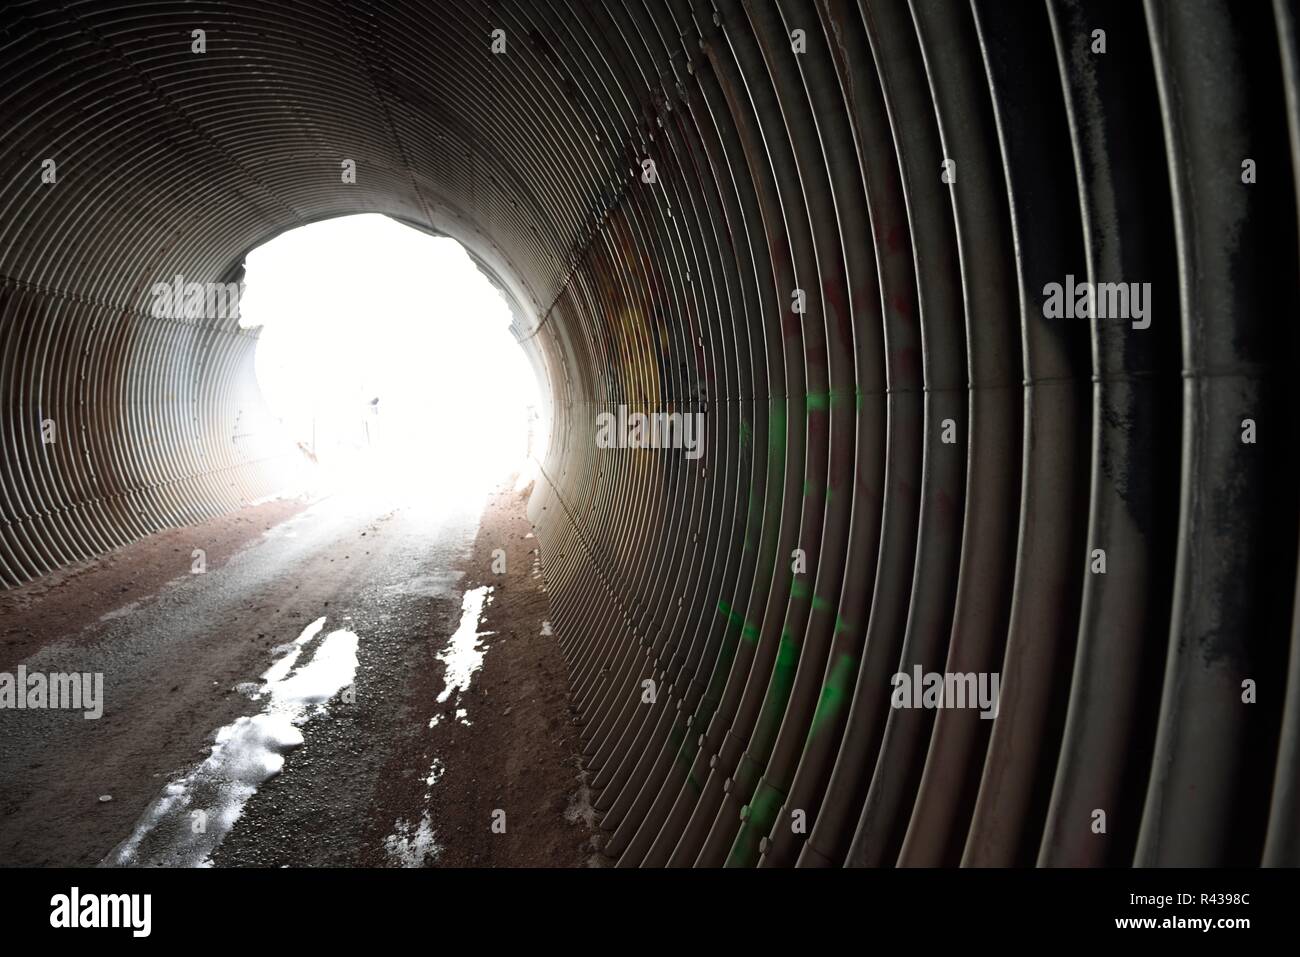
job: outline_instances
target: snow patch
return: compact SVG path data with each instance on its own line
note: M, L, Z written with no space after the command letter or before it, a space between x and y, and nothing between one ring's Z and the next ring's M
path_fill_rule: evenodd
M492 591L492 586L481 586L466 591L462 598L462 616L458 627L446 646L436 657L445 664L444 687L437 699L438 704L445 704L453 693L468 690L472 677L481 667L486 650L479 640L491 632L478 633L477 629L484 607Z
M323 637L309 663L296 667L304 648L322 632L326 619L322 617L311 623L294 642L276 648L280 655L261 677L261 686L248 697L266 702L262 713L242 717L217 730L208 759L168 784L164 791L145 811L131 835L106 856L101 866L211 866L211 856L239 818L245 805L261 784L282 771L285 752L302 745L304 739L299 727L313 716L326 713L326 702L352 683L357 669L358 635L348 630L337 630Z

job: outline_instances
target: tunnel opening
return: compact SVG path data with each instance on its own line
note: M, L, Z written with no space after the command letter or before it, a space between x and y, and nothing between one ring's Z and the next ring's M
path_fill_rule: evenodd
M508 475L524 485L533 480L536 459L546 453L547 419L533 371L510 331L509 304L453 238L432 236L376 213L335 218L282 233L245 257L239 326L256 332L255 379L270 412L286 437L313 464L306 477L318 487L329 488L360 482L410 497L479 500Z

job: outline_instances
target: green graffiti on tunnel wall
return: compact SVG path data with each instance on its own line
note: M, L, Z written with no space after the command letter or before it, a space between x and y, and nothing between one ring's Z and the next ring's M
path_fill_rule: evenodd
M820 493L824 502L829 504L832 494L832 490L827 486L816 485L805 479L802 488L802 494L804 498L808 498Z
M754 734L753 741L769 742L775 734L783 717L794 680L801 646L788 628L783 628L781 635L773 673Z
M848 653L843 653L837 658L823 687L809 730L809 738L815 735L825 726L826 722L834 718L843 707L849 696L851 684L856 673L857 659Z
M786 425L787 415L784 400L774 399L769 404L768 429L768 440L769 458L775 458L784 459L786 448Z
M732 608L729 603L723 600L719 600L718 605L719 612L727 619L729 629L740 626L743 621L743 616Z
M847 389L833 389L828 392L806 393L807 412L818 411L824 411L830 408L842 406L850 399L854 399L857 407L861 408L861 397L860 390L855 386L851 391Z

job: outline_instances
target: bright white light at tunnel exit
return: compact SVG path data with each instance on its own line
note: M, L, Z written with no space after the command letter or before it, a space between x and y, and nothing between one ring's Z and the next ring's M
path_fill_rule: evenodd
M482 492L517 471L529 475L529 438L540 456L546 437L532 368L508 329L511 317L505 300L453 239L431 237L377 214L324 221L285 233L248 254L245 287L240 302L241 326L262 326L256 357L257 377L268 404L293 439L316 456L323 470L337 477L361 470L412 492L461 499Z

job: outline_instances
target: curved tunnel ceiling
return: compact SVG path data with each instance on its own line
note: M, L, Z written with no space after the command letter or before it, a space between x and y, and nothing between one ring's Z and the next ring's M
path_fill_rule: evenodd
M0 579L12 586L172 524L233 508L276 490L294 453L275 443L252 375L255 335L228 321L152 318L148 299L155 282L237 280L245 252L279 232L326 217L373 210L462 241L514 304L516 331L550 397L554 436L530 507L609 853L622 864L1300 864L1300 646L1296 639L1297 69L1295 12L1290 3L868 0L548 2L9 3L0 14L0 496ZM596 417L620 411L703 415L703 455L598 447ZM973 708L895 708L899 679L934 672L1001 677L996 719ZM1089 319L1083 284L1096 283L1108 315Z

